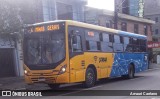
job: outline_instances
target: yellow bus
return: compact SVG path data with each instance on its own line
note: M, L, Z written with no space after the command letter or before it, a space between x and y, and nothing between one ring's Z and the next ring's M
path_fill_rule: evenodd
M26 83L30 84L39 83L45 83L49 85L52 89L56 89L62 84L81 82L87 87L91 87L95 85L96 81L103 78L122 76L125 76L129 78L133 78L135 73L146 70L148 65L148 56L146 46L147 40L146 36L136 34L108 28L103 27L69 20L56 20L58 21L53 21L34 24L29 26L25 28L23 47L24 53L24 74Z

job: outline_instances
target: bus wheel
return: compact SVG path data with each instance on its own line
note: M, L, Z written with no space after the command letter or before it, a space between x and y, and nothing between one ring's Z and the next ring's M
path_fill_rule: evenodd
M88 68L86 72L84 85L85 85L86 88L93 87L94 86L96 82L96 78L94 70L92 68Z
M127 75L129 79L135 78L134 77L134 72L135 74L134 67L131 63L128 70L128 75Z
M49 87L53 90L58 90L60 86L60 84L48 84Z

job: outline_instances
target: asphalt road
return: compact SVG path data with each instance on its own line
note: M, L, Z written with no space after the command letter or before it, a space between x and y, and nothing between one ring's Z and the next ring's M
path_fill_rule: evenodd
M44 97L40 97L34 98L36 97L31 97L28 99L38 99L36 98L45 99L86 99L90 98L95 99L131 99L160 99L160 97L156 96L94 96L99 92L97 91L101 91L108 92L104 90L160 90L160 69L153 69L155 70L151 70L139 73L136 74L134 79L125 79L120 77L116 78L109 79L105 79L98 81L95 87L89 88L83 88L82 84L69 85L65 85L60 88L59 91L51 91L51 89L47 88L44 89L46 93L50 94L55 96ZM91 92L90 93L90 95L94 95L92 96L84 96L82 95L86 95L87 91ZM11 97L14 98L23 98L21 97ZM120 93L123 91L119 91ZM67 91L64 91L65 89ZM27 98L29 97L24 97ZM63 91L61 91L62 89ZM78 96L75 96L76 95Z

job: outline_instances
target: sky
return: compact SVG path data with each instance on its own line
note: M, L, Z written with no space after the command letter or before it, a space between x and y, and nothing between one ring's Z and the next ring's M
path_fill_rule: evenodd
M88 0L88 6L101 9L105 9L109 10L114 11L114 0Z

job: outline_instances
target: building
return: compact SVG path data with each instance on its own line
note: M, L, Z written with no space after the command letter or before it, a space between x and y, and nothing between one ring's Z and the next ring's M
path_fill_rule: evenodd
M118 13L118 20L117 25L118 23L118 29L121 30L130 32L139 34L146 35L148 37L148 41L152 41L152 36L151 25L155 23L154 21L142 18L137 17L124 14L120 13ZM88 23L94 24L106 27L113 28L114 26L114 12L110 11L97 9L89 7L86 7L86 12L85 14L86 18L85 22Z
M127 14L132 16L143 17L144 9L144 0L115 0L115 9L117 9L119 13Z
M66 0L68 1L64 0L42 0L43 14L43 21L47 21L59 19L71 20L82 21L84 20L84 16L83 11L84 13L83 8L85 4L86 6L87 0Z
M0 77L7 77L22 76L23 74L22 69L23 71L23 66L22 68L23 62L22 51L21 46L21 42L14 37L16 36L12 36L7 34L3 34L3 36L1 33L0 38L0 69L1 67L0 72Z
M160 42L160 0L153 0L155 1L149 0L145 0L144 15L144 17L148 19L153 20L156 22L152 27L153 35L153 41L158 42Z
M152 62L155 63L160 64L160 60L159 62L160 58L160 42L156 42L154 41L152 42L148 42L148 48L153 50L152 51L152 52L150 57Z
M69 20L84 21L84 4L85 6L87 4L87 0L32 0L32 1L30 0L24 3L22 0L17 0L20 2L18 2L21 7L22 10L20 11L22 12L21 15L23 19L25 24L31 24L39 22L49 21L56 20Z
M160 0L144 0L144 17L151 20L155 21L155 24L152 25L153 38L153 42L149 42L150 47L148 48L151 48L153 51L152 56L153 62L158 63L157 59L158 60L159 60L158 58L160 54L160 44L159 46L160 42Z

